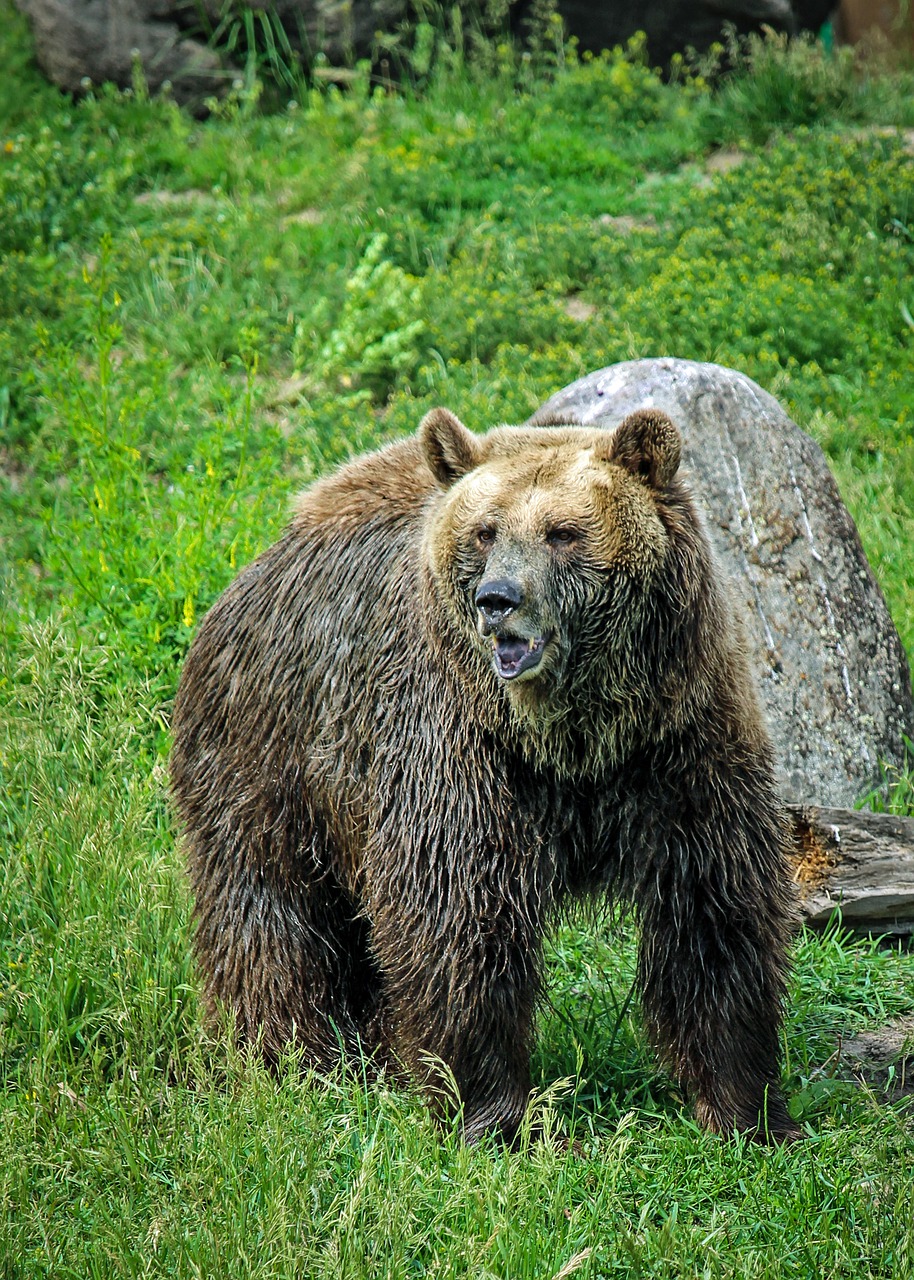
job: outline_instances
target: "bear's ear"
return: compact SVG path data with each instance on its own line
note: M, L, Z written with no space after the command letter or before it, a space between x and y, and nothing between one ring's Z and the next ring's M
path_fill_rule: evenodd
M463 476L480 464L483 458L483 451L478 440L453 413L443 408L435 408L427 413L420 424L419 437L429 468L443 487L448 488Z
M682 445L681 435L671 419L661 411L653 409L643 409L630 414L615 431L610 442L608 460L624 468L654 488L663 488L672 480L680 464Z

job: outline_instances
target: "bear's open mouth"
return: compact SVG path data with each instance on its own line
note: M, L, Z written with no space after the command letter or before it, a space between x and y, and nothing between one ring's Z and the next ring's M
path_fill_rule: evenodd
M549 636L526 638L496 634L492 636L493 656L493 663L496 673L505 680L513 679L533 669L540 664Z

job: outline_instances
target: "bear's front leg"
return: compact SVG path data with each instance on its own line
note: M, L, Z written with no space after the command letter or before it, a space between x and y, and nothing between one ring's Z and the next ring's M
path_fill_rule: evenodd
M462 1130L469 1142L491 1133L509 1143L514 1140L527 1106L531 1084L529 1067L535 1004L540 985L541 929L525 910L501 897L465 864L436 879L435 891L417 901L416 890L373 894L372 946L382 974L384 1010L383 1033L392 1057L399 1060L442 1120L453 1117L455 1101L462 1111ZM455 1100L438 1064L443 1064L455 1082L460 1100Z
M686 768L664 797L656 796L651 829L635 891L642 931L638 978L648 1029L664 1060L693 1095L698 1121L708 1130L721 1133L743 1130L761 1141L779 1141L800 1134L788 1112L780 1084L779 1041L793 911L786 861L787 833L767 770L703 759L690 779Z

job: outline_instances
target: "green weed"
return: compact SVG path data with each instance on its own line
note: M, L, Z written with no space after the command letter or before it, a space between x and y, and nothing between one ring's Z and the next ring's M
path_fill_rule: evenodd
M418 341L425 327L421 314L420 289L401 269L382 257L388 237L378 233L370 242L356 270L345 283L345 296L335 325L331 321L332 302L323 297L307 318L297 324L292 349L293 368L297 371L308 370L308 376L315 384L358 389L364 384L369 396L372 389L384 400L399 376L412 372L419 360Z
M744 42L729 41L728 56L734 70L726 77L722 89L706 104L705 125L710 139L719 142L764 143L775 129L881 120L901 125L914 124L914 103L911 96L914 79L910 69L889 77L855 65L855 52L849 45L828 49L808 35L795 40L770 32L764 35L750 35Z

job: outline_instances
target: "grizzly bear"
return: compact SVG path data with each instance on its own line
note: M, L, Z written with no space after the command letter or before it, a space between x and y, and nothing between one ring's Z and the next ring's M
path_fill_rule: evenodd
M737 624L700 520L679 471L681 439L669 417L650 409L631 414L614 432L568 425L499 427L477 437L447 409L426 415L417 434L352 462L304 492L284 535L234 581L204 617L186 662L175 707L172 780L196 901L196 949L210 1009L228 1006L240 1038L274 1062L290 1041L319 1070L356 1053L413 1078L440 1109L431 1062L445 1062L459 1091L463 1130L469 1141L489 1132L513 1139L528 1102L534 1016L543 986L543 937L564 905L606 895L633 908L641 928L637 983L649 1033L663 1061L692 1095L700 1124L712 1132L743 1130L764 1141L795 1135L779 1084L779 1032L792 914L786 859L788 836L774 781L771 754Z

